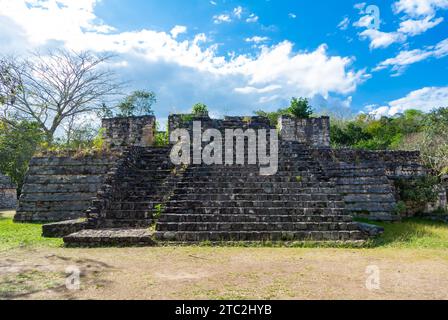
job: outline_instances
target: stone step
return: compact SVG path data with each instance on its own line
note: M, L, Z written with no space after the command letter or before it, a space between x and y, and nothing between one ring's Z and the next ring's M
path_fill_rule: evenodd
M100 230L84 230L64 237L64 243L68 246L72 247L95 246L154 246L157 244L153 239L153 233L146 229L104 229Z
M386 176L380 176L378 177L359 177L337 178L337 181L338 185L346 185L353 186L362 185L360 186L369 185L390 185L389 181Z
M344 199L346 203L350 203L355 202L355 203L364 202L380 202L385 203L391 202L396 203L395 196L391 193L387 193L389 194L359 194L353 195L355 194L347 195L344 198Z
M212 186L208 186L201 188L187 188L177 189L177 194L191 194L195 193L204 194L258 194L262 193L269 194L292 194L299 195L303 194L306 195L314 194L319 195L336 195L340 194L336 192L335 188L280 188L273 186L261 188L216 188Z
M158 223L171 222L191 222L202 223L225 222L267 222L269 223L286 222L352 222L352 217L347 215L334 216L326 215L312 215L308 216L302 215L258 215L254 214L250 215L238 214L231 214L223 215L219 214L215 215L211 214L172 214L164 213L159 220Z
M320 201L318 202L327 201L341 201L342 199L341 195L316 194L308 195L304 194L300 195L292 194L265 194L267 193L249 194L236 193L230 194L215 194L193 193L188 194L177 194L171 197L171 201L193 200L212 201Z
M230 223L226 222L202 223L187 222L185 223L158 223L156 231L172 231L179 232L186 231L190 232L197 231L199 232L208 231L218 232L223 231L354 231L358 230L358 224L354 223L335 223L321 222L317 223L311 222L299 222L295 223L287 222L268 223L258 222L253 223L241 221L241 222Z
M396 203L394 202L387 203L367 202L358 202L356 203L347 203L346 208L347 211L354 212L389 212L389 214L394 211L396 207Z
M254 177L259 178L270 177L268 176L260 176L260 169L250 171L248 170L242 170L238 172L230 169L226 170L214 170L197 172L191 171L187 171L183 176L188 178L193 177L196 179L204 177L239 177ZM298 169L296 168L289 171L278 171L273 177L292 177L296 178L298 176L303 176L304 179L307 179L310 172L314 173L318 171L313 172L309 170L311 168L306 168Z
M338 186L338 190L343 193L350 194L391 194L393 197L393 191L390 185L384 185L380 186L376 185L358 185L354 186Z
M152 216L152 210L148 208L149 209L143 210L126 210L118 209L111 208L113 209L108 209L104 211L103 215L110 219L111 218L118 219L116 220L124 219L122 220L131 219L145 219Z
M230 207L199 207L195 208L175 207L168 205L164 211L165 213L181 214L226 215L281 215L312 216L316 215L339 216L349 215L349 211L339 208L308 208L293 206L295 207L281 207L277 208L257 207L242 208Z
M250 231L248 232L241 231L233 232L228 232L224 231L222 232L156 232L155 236L157 240L166 241L189 242L197 243L207 241L215 242L264 241L354 241L365 240L365 236L359 231L304 231L282 232L267 231L263 232Z
M241 181L227 182L220 181L206 182L202 182L190 181L192 182L183 181L177 184L177 189L192 188L196 189L205 188L211 188L209 187L218 188L263 188L267 187L274 188L272 187L285 188L334 188L335 184L332 182L324 182L320 181L309 183L287 182L279 182L275 183L263 181L251 182L247 182L242 179Z
M283 176L221 176L212 176L200 177L194 177L191 182L191 183L195 184L200 183L222 183L220 184L229 183L242 183L244 182L248 184L259 183L296 183L296 186L303 177L301 175ZM305 180L304 183L308 183L308 181L314 181L312 180Z
M204 208L208 207L213 208L289 208L341 208L345 208L345 201L329 201L331 202L323 201L261 201L263 200L255 201L236 201L232 200L214 201L181 200L169 201L169 207L198 208Z
M152 225L153 221L152 219L118 219L102 218L94 222L95 226L100 229L120 229L139 228L143 229L144 228L148 228Z

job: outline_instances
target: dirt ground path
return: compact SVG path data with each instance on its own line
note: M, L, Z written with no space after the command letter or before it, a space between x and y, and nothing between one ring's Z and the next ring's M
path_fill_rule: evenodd
M198 248L194 247L180 248L168 248L74 249L18 249L0 253L0 298L7 299L214 299L448 299L448 250L350 249L228 248ZM67 290L65 284L67 267L78 268L81 272L81 290ZM371 291L366 288L366 281L370 275L365 272L369 266L377 266L380 273L380 289Z

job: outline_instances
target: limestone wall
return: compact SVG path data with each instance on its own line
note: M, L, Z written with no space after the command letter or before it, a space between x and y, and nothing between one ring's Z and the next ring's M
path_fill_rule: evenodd
M169 120L168 128L170 133L176 129L186 129L192 132L193 128L193 121L201 121L203 131L211 128L220 130L223 134L225 129L243 129L245 130L250 128L259 129L264 129L268 130L274 128L269 124L269 120L263 117L226 117L223 119L211 119L209 116L193 117L190 115L170 115Z
M279 129L282 139L286 141L295 141L317 147L330 147L331 140L330 139L330 118L328 117L301 119L297 119L283 115L279 120Z
M144 116L140 117L117 118L109 119L103 119L102 126L105 131L105 136L106 144L112 149L121 149L132 146L143 147L148 147L153 145L155 140L156 120L154 116Z
M16 186L12 183L10 178L6 176L0 174L0 209L13 209L16 207L17 203L17 186Z
M398 196L393 183L394 179L420 176L426 174L426 169L422 166L419 152L392 151L375 151L344 149L315 149L313 155L321 164L324 170L328 176L336 180L338 192L344 195L347 210L351 211L353 215L374 220L397 220L401 218L396 213L397 200Z
M32 159L22 192L15 220L20 222L33 221L43 221L53 222L81 218L85 217L85 211L90 207L91 201L96 195L102 184L106 175L116 160L114 156L86 157L81 158L49 156L50 157L40 157Z

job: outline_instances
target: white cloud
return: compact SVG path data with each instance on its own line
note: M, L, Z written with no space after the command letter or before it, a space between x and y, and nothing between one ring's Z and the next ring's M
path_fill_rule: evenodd
M269 93L275 91L276 91L282 88L282 86L278 85L271 85L261 88L257 88L249 86L242 88L235 88L235 92L246 94L257 93Z
M398 42L403 42L407 39L403 34L395 32L388 33L373 29L368 29L360 33L360 38L368 38L370 41L370 49L384 48L388 48L391 44Z
M260 43L268 41L269 39L268 37L254 36L255 37L247 38L244 40L247 42L252 42L257 44Z
M6 16L13 20L13 22L21 27L23 31L31 42L36 45L42 45L49 39L61 40L60 39L81 37L85 32L100 33L108 33L114 31L114 28L99 22L93 11L95 4L99 1L93 0L79 0L75 1L67 0L54 0L46 1L32 0L26 1L22 0L16 1L4 0L0 0L0 16Z
M284 84L284 94L288 97L288 93L296 91L297 95L308 96L312 96L316 94L320 94L326 97L332 92L337 92L343 94L347 94L354 91L357 85L366 79L367 76L363 70L358 72L346 70L352 62L351 58L335 57L331 57L327 55L327 45L321 45L316 51L294 54L292 51L292 43L285 41L275 46L263 48L261 53L257 58L245 62L240 69L243 74L249 75L249 86L276 84L280 83Z
M297 15L293 13L289 13L288 16L288 17L292 19L296 19L297 17Z
M170 32L172 36L175 40L177 38L179 34L182 34L187 32L187 27L183 26L176 25Z
M347 30L350 23L350 19L347 17L346 17L338 24L338 28L341 30Z
M185 29L177 27L169 32L161 32L145 29L126 32L111 31L115 29L101 22L94 12L95 0L70 1L66 0L33 0L31 7L27 0L0 0L0 20L6 24L0 31L0 40L7 31L10 38L21 37L30 49L42 46L63 46L76 50L92 50L98 52L113 52L118 54L121 62L110 66L117 69L121 78L131 80L133 88L147 88L156 92L159 102L156 107L156 111L160 117L164 117L171 111L183 111L198 100L225 111L230 106L227 112L248 113L261 107L274 109L287 104L287 100L292 96L312 97L318 95L330 101L332 95L347 95L355 91L358 85L369 77L365 70L355 70L352 65L353 59L348 57L332 56L328 54L326 45L322 45L311 51L294 52L292 42L285 41L272 46L264 46L257 52L250 56L241 54L228 57L218 55L216 44L207 45L205 34L198 34L188 40L179 41L175 38ZM0 47L0 53L8 48ZM60 6L61 2L68 5Z
M217 2L213 1L210 1L210 5L211 4L215 6L217 5Z
M423 33L432 28L433 28L438 25L445 20L441 17L434 20L433 19L432 21L433 17L429 16L423 19L419 20L409 19L404 21L400 23L400 27L398 31L399 32L412 36L415 36Z
M429 112L435 108L448 107L448 87L427 87L411 92L406 96L400 99L389 102L388 106L383 106L369 111L369 113L376 116L393 116L397 114L402 113L407 110L414 109L425 112Z
M365 6L366 8L366 4L365 2L363 3L358 3L354 5L354 8L358 10L360 14L363 14L364 12Z
M253 23L258 22L259 18L258 16L253 13L251 14L250 14L248 18L246 20L247 23Z
M215 24L228 23L230 23L232 21L231 17L227 14L220 14L222 15L217 15L213 16L213 20Z
M357 21L353 23L353 26L360 28L367 28L372 24L374 17L370 15L364 15Z
M243 11L243 8L240 6L239 6L235 8L234 7L233 14L236 18L241 19Z
M412 17L430 16L434 16L437 10L442 9L448 9L448 0L400 0L395 2L393 6L395 13L401 13L403 12Z
M358 28L367 28L358 35L363 39L370 39L370 49L383 48L387 48L392 44L405 42L408 38L419 35L435 27L444 21L443 17L435 18L435 15L438 9L448 8L448 0L399 0L393 4L394 13L397 14L403 13L398 30L390 32L384 32L377 29L372 29L371 26L374 18L371 14L366 14L365 10L366 4L362 3L356 4L355 7L362 16L362 17L352 25Z
M395 76L401 75L406 69L410 65L420 62L429 58L440 58L444 57L448 55L448 38L433 46L427 47L423 49L406 50L402 51L394 58L390 58L381 62L374 70L375 71L382 70L388 68L395 72Z

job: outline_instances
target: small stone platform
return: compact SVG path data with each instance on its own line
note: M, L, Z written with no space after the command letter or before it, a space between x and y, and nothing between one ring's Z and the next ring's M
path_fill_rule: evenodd
M130 246L155 246L156 243L153 239L153 232L147 229L103 229L99 230L84 230L64 237L64 241L68 247L96 247L119 246L123 247Z

